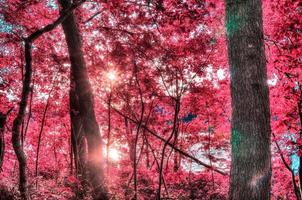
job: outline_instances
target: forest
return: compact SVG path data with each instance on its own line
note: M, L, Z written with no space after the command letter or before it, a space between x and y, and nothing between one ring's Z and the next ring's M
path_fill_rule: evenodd
M302 200L302 0L80 0L0 0L0 200L197 200Z

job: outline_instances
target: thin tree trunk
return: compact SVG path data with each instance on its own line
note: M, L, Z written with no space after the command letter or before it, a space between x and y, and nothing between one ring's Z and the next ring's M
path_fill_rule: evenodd
M162 150L160 166L159 171L159 182L158 189L156 197L157 200L160 200L161 198L161 189L162 181L163 171L163 167L165 152L167 146L169 145L170 141L174 135L178 128L178 117L180 109L180 97L177 97L174 101L175 104L174 111L173 128L169 137L166 141L165 140L164 146Z
M143 95L139 80L138 73L138 67L135 61L134 62L134 71L136 84L139 92L140 102L141 105L140 106L141 109L140 116L137 126L136 134L134 144L134 156L133 165L134 183L134 200L138 199L137 198L137 190L138 186L137 177L137 147L139 135L142 123L143 123L143 119L145 110L145 107L143 99Z
M5 146L4 134L5 130L6 119L6 115L0 112L0 171L2 170L3 160L4 160Z
M128 123L128 119L125 117L124 116L125 127L127 139L129 147L129 158L132 163L133 163L134 157L134 139L132 138L132 134L133 132L131 126L132 125Z
M89 179L93 187L94 200L95 199L105 200L109 199L107 189L105 183L103 167L102 142L98 124L96 120L94 109L93 95L91 86L89 82L88 73L86 67L82 50L82 46L80 32L78 27L76 21L74 14L72 12L62 24L66 39L71 65L71 72L75 82L75 87L76 93L78 97L79 103L79 109L84 133L87 140L88 146L88 161L87 165L89 174ZM63 11L69 8L71 4L70 0L59 0L63 8Z
M70 176L73 175L74 168L73 163L76 162L74 156L74 150L72 142L72 138L70 137L69 141L69 145L70 153L69 151L70 163ZM76 178L77 176L77 169L76 169L75 170ZM75 165L75 169L76 167Z
M46 120L46 115L49 107L51 95L52 92L54 87L54 83L53 83L52 87L49 92L45 108L43 114L41 125L41 126L38 137L38 141L36 155L35 173L36 178L38 175L38 169L39 155L41 142L42 136L43 131ZM38 179L36 179L36 188L38 184Z
M156 138L165 143L167 142L167 143L168 146L172 148L183 156L190 159L198 164L216 172L224 176L228 176L227 175L226 173L203 162L199 160L193 156L186 152L182 150L178 147L172 146L174 145L170 142L168 142L167 141L165 138L161 137L159 134L154 131L150 129L144 124L142 124L141 127L147 132ZM138 121L124 114L120 111L112 107L113 110L121 116L125 118L126 118L133 123L138 124Z
M14 109L12 108L10 109L5 113L1 113L0 111L0 171L1 171L3 163L5 150L5 142L4 137L6 121L8 114Z
M270 143L271 133L270 122L269 93L267 83L267 79L266 62L264 44L262 16L262 0L226 0L226 21L228 52L228 56L230 68L232 107L232 120L231 124L232 128L231 134L232 154L229 200L241 200L245 199L254 200L269 200L271 187L271 160Z
M178 159L179 154L175 151L174 150L174 155L173 155L174 157L173 161L174 159L173 164L173 171L176 172L178 171L179 167L179 160L178 162L179 157Z
M107 138L106 151L106 155L107 171L107 175L109 175L109 158L111 138L111 104L112 96L112 92L111 90L109 95L108 102L108 129Z
M149 147L150 146L146 145L145 154L146 152L146 168L149 169L150 169L150 162L149 151ZM147 144L147 137L145 136L144 139ZM143 131L143 135L145 135L145 129Z
M35 83L33 80L33 83L31 87L30 94L31 92L30 96L29 109L29 111L27 119L25 128L24 133L24 140L22 144L23 145L25 144L26 140L27 131L29 126L29 124L32 114L32 109L33 95ZM23 149L23 146L22 147Z
M21 124L24 119L25 112L27 104L27 100L30 90L30 86L32 71L32 63L31 48L32 46L31 41L26 40L25 43L25 58L26 62L25 67L26 71L25 72L25 76L23 81L23 85L20 105L18 113L13 123L12 132L12 141L13 147L17 157L19 165L19 188L21 196L21 198L25 200L28 199L27 188L26 164L26 157L21 145L20 138L20 128Z
M278 152L284 165L286 168L291 174L292 181L294 189L294 194L295 192L296 198L297 200L301 200L301 193L299 188L295 180L295 175L289 164L287 163L280 147L276 139L276 137L274 133L272 131L272 134L275 140L274 140L278 150Z
M21 146L20 137L20 127L25 115L25 111L27 106L29 93L30 91L30 86L32 74L32 56L31 52L32 48L32 42L33 42L42 35L47 32L49 32L55 28L63 21L64 21L71 11L78 7L82 2L82 1L72 5L71 7L64 12L62 12L58 18L52 23L47 25L40 29L34 32L28 37L24 39L25 45L25 76L23 80L23 84L20 104L18 113L13 123L12 132L12 141L13 147L17 157L19 165L19 188L22 199L28 199L27 188L26 165L26 157L23 150Z

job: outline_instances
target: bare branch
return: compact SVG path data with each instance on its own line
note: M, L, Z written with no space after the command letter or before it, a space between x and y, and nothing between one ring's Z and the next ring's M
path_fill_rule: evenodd
M177 147L173 146L173 144L169 143L168 142L168 146L169 146L179 153L188 158L189 158L198 164L203 166L220 174L224 176L225 176L229 175L227 173L213 167L203 162ZM150 130L145 124L142 124L141 127L143 128L149 133L155 137L163 142L166 142L166 139L165 139L159 135L154 131ZM120 115L126 118L134 123L138 123L137 121L129 117L118 110L116 108L112 107L112 109Z

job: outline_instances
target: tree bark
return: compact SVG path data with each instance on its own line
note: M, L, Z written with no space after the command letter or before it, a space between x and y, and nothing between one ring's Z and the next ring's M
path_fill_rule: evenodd
M25 77L23 81L23 85L20 104L19 109L17 116L14 120L12 130L12 141L13 147L17 157L19 165L19 188L22 200L23 199L28 199L27 188L26 164L26 157L21 145L20 130L22 121L24 120L25 111L26 109L28 96L30 91L30 86L32 71L32 60L31 49L32 45L30 40L26 40L25 43L25 58L26 62L25 67L26 71L25 73Z
M158 190L156 195L156 199L159 200L161 199L161 188L163 173L163 165L165 153L166 148L169 144L172 138L175 134L175 133L178 129L179 121L178 121L180 109L180 97L177 97L174 101L175 105L174 106L174 112L173 127L170 135L166 141L165 140L164 146L162 150L161 157L161 159L159 167L159 179Z
M112 95L112 91L110 91L108 101L108 129L107 136L106 153L106 157L107 171L107 175L109 175L110 162L109 161L110 146L111 142L111 107Z
M5 113L0 112L0 171L1 171L3 163L5 150L5 141L4 139L5 127L8 114L14 109L12 108L10 109Z
M5 132L6 116L5 114L0 112L0 171L1 171L3 163L5 148L4 132Z
M78 98L76 94L75 88L75 84L72 75L71 76L71 83L69 94L70 117L71 127L71 142L73 155L74 159L76 175L82 175L83 171L82 167L84 163L80 163L85 161L80 159L80 155L79 155L81 148L81 141L83 138L82 127L80 115Z
M43 115L41 123L40 131L39 131L37 147L36 156L35 172L35 176L38 177L38 172L39 155L41 145L42 135L45 123L46 123L46 117L47 113L50 103L51 94L53 90L54 86L54 83L52 83L52 86L49 92L47 100L43 113ZM38 179L36 179L36 188L38 185Z
M85 187L87 186L86 162L87 160L87 149L85 141L85 136L83 130L79 108L79 103L77 95L75 89L75 83L71 73L70 93L69 91L70 112L71 132L71 142L73 158L74 158L75 170L76 177L78 177L81 182L82 186Z
M27 188L26 164L26 157L21 145L20 138L20 127L25 115L25 111L27 106L29 93L30 91L30 86L32 74L32 56L31 52L32 48L32 43L43 34L51 31L59 25L63 21L64 21L71 11L78 7L82 2L82 1L72 4L65 12L61 13L59 17L52 23L47 25L42 28L35 31L28 37L24 39L25 45L25 75L23 80L23 84L20 104L18 112L16 117L14 120L12 130L12 141L13 147L17 157L19 165L19 188L22 199L28 199Z
M75 85L75 90L78 98L81 121L83 127L83 131L87 140L88 146L88 163L87 161L88 173L89 179L93 187L94 199L106 200L110 198L108 198L107 190L105 184L103 168L102 142L98 124L95 117L93 97L92 89L90 84L82 50L82 46L81 41L80 32L76 22L76 18L72 12L62 24L66 39L71 65L71 72L74 79ZM69 8L71 4L70 0L60 0L60 4L62 5L63 11Z
M270 199L271 179L271 163L270 140L271 135L269 101L269 93L267 84L266 63L264 44L262 14L262 0L226 0L226 21L228 52L228 56L230 68L231 84L232 109L231 136L232 151L231 174L230 182L229 199L234 200L241 200L245 199L254 200L266 200Z

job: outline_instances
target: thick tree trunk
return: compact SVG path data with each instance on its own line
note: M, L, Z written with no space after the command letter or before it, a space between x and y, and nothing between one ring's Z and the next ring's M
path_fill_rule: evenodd
M86 187L87 185L86 164L87 153L86 149L85 136L83 130L79 108L79 103L77 95L75 89L75 85L74 80L71 73L71 83L69 95L70 109L71 134L71 140L72 152L74 160L75 168L75 172L76 176L80 179L82 186Z
M271 162L270 143L271 130L270 125L269 95L267 83L266 64L263 34L262 11L262 0L226 0L226 24L227 32L228 54L230 68L231 82L232 112L232 129L231 133L232 155L231 171L229 199L234 200L241 200L245 199L254 200L266 200L270 199Z
M70 108L71 130L71 140L75 165L77 177L81 180L82 184L86 185L87 184L86 175L86 166L87 150L85 136L83 130L79 108L79 103L78 98L75 91L73 77L72 79L72 85L70 89Z
M104 200L108 199L107 190L105 186L103 167L102 142L98 124L95 117L94 108L93 96L92 89L90 84L82 50L81 38L74 14L70 14L67 18L62 24L66 39L71 63L71 67L72 75L74 79L75 83L75 89L79 102L79 108L82 126L83 126L83 131L87 140L88 146L88 162L87 164L89 176L90 181L94 189L94 199L99 199ZM60 0L63 10L69 8L71 4L70 0Z

